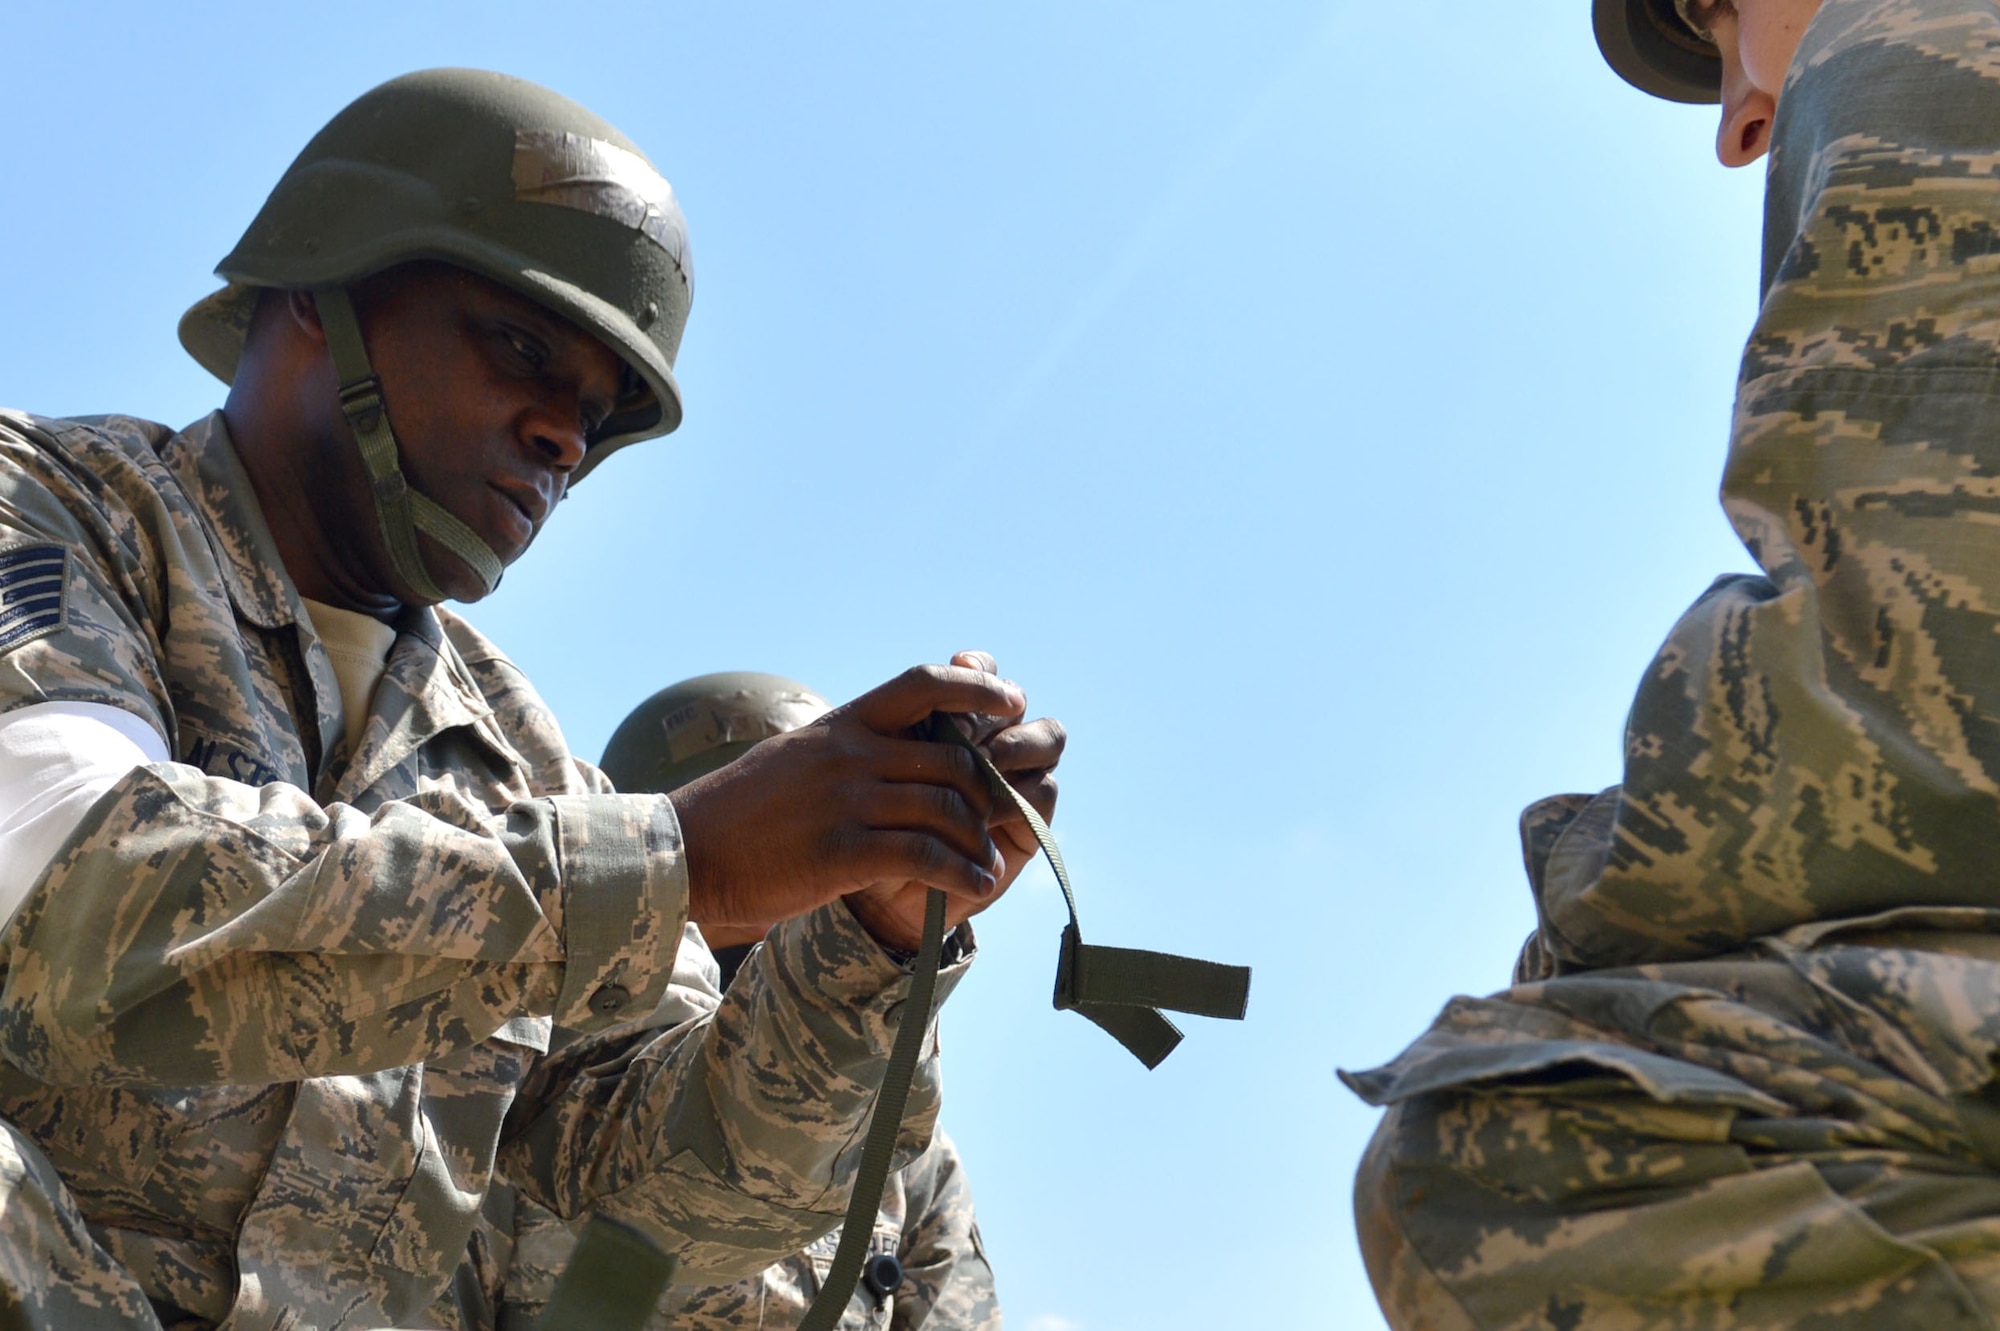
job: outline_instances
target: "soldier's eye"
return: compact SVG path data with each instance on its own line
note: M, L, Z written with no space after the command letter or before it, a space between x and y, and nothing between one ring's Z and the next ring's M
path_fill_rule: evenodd
M548 357L546 350L537 340L517 330L502 328L501 334L511 351L528 369L538 371L545 365Z

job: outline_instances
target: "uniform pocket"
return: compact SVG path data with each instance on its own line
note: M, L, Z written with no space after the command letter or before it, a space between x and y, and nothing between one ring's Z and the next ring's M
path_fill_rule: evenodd
M413 1151L407 1181L369 1256L380 1267L422 1274L427 1280L444 1281L459 1264L492 1178L501 1125L537 1050L510 1040L494 1038L423 1065L412 1130Z
M1483 1088L1529 1092L1539 1085L1561 1092L1586 1079L1627 1085L1660 1103L1737 1109L1756 1114L1789 1113L1782 1101L1724 1072L1605 1038L1604 1033L1549 1010L1501 998L1454 998L1427 1032L1389 1064L1365 1072L1339 1072L1346 1085L1370 1104L1384 1106L1425 1094ZM1671 998L1694 992L1654 984L1661 997ZM1558 981L1574 990L1596 983L1588 978Z

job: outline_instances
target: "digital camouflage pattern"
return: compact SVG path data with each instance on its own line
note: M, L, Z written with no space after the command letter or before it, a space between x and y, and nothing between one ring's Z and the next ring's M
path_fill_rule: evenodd
M844 1331L917 1331L998 1331L1000 1315L992 1272L981 1243L969 1185L954 1143L938 1128L927 1151L889 1179L872 1239L872 1251L897 1256L905 1271L905 1282L886 1299L858 1286L840 1325ZM622 721L607 744L601 767L625 789L667 792L738 757L763 738L792 731L831 710L829 702L795 681L756 672L722 672L681 681L647 698ZM820 1289L842 1234L838 1226L801 1252L792 1254L748 1279L720 1286L680 1285L666 1293L654 1325L662 1331L701 1331L736 1327L796 1327ZM509 1253L500 1323L504 1331L533 1327L577 1247L575 1233L550 1212L527 1199L511 1199L507 1222L489 1242ZM670 1026L687 1019L683 995L727 987L762 947L745 944L700 953L702 973L681 975L652 1022Z
M48 1160L14 1128L0 1122L0 1323L10 1327L150 1327L158 1324L152 1305L128 1273L106 1258Z
M60 1251L85 1219L93 1277L78 1287L57 1268L23 1262L20 1325L124 1328L122 1272L177 1325L248 1330L478 1325L502 1278L474 1225L496 1168L526 1195L568 1217L595 1209L642 1229L707 1279L738 1279L838 1223L908 977L838 905L778 927L757 967L723 999L697 985L675 991L689 1018L662 1030L641 1019L667 1001L674 964L713 964L684 934L686 882L673 806L664 796L621 796L568 753L555 722L518 670L465 623L443 610L407 610L357 751L346 753L335 675L289 582L218 413L182 434L127 418L61 422L0 413L0 551L52 546L68 552L53 624L44 599L0 610L0 710L56 699L120 706L157 726L178 761L136 769L95 806L0 939L0 1117L14 1128L0 1151L0 1238ZM919 1071L901 1159L925 1147L939 1094L934 1043ZM71 1316L77 1300L103 1300L103 1315ZM547 1054L555 1022L577 1037ZM49 1164L68 1186L48 1196Z
M954 1143L939 1129L926 1152L890 1178L873 1234L872 1251L896 1255L904 1266L904 1284L891 1295L880 1300L864 1286L857 1288L839 1325L845 1331L998 1331L1002 1324L993 1279L974 1218L971 1193ZM748 1279L720 1286L679 1285L668 1293L653 1324L655 1331L729 1331L733 1328L795 1328L820 1289L840 1238L839 1228ZM572 1231L539 1207L531 1220L517 1210L514 1225L515 1244L501 1323L502 1331L522 1331L533 1326L574 1246Z
M1459 999L1393 1064L1347 1079L1369 1101L1391 1107L1364 1163L1356 1197L1365 1255L1389 1319L1399 1328L1797 1331L2000 1327L2000 509L2000 8L1990 0L1828 0L1806 34L1779 105L1766 206L1764 299L1743 363L1722 501L1763 575L1722 578L1676 625L1642 683L1628 722L1624 784L1595 797L1561 796L1527 812L1522 838L1541 923L1513 988L1487 1000Z

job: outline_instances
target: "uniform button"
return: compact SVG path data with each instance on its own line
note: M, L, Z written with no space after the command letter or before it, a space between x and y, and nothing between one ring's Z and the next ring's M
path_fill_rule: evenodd
M904 1274L900 1261L893 1254L878 1254L869 1258L863 1265L862 1282L878 1300L884 1299L895 1292L903 1282Z
M602 1017L614 1016L623 1010L631 1002L631 994L625 987L615 984L608 984L599 988L589 999L589 1006L593 1012Z

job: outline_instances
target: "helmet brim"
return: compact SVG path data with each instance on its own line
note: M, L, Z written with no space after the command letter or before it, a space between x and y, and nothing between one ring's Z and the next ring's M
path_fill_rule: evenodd
M1697 37L1680 19L1672 0L1593 0L1593 24L1597 45L1608 65L1631 86L1656 97L1682 104L1718 104L1721 99L1722 61L1715 47Z

